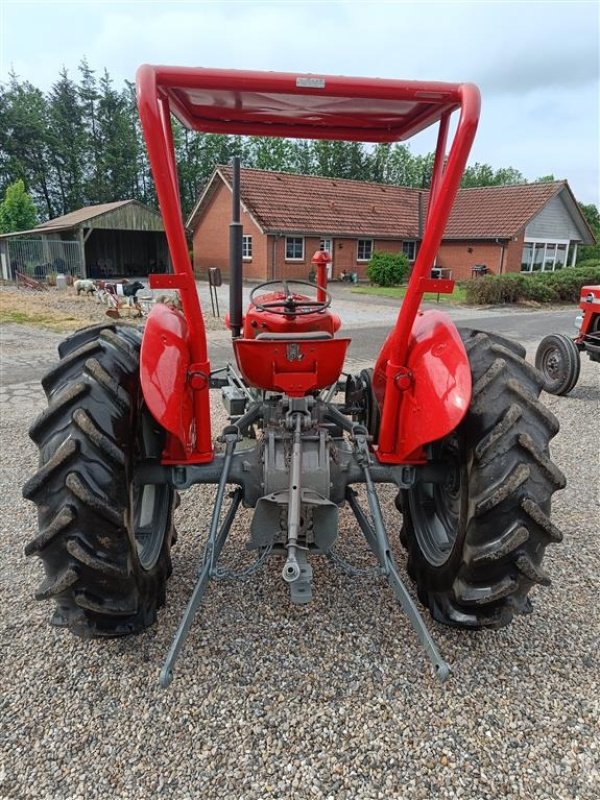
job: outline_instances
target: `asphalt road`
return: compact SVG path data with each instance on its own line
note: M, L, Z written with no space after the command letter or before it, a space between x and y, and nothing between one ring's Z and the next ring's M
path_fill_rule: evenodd
M548 333L556 332L574 335L575 307L564 310L517 310L510 308L498 310L487 310L439 306L457 325L495 332L514 338L525 345L531 358L540 339ZM2 333L2 342L0 364L0 384L4 387L39 380L57 358L56 347L65 335L18 325L4 325ZM339 302L343 325L341 332L352 340L348 351L349 369L372 365L383 342L393 323L397 306L396 301L380 305L379 300L387 298L377 298L377 309L384 315L384 306L390 308L384 324L361 323L357 324L344 324L345 319L359 319L361 314L353 313L353 307L359 307L365 300L354 302L355 294L350 302L346 291L344 300ZM229 333L225 330L208 332L209 356L212 368L217 368L234 360ZM30 352L23 354L30 344L35 355Z
M570 335L575 332L574 321L576 314L572 309L568 311L503 313L488 317L484 321L479 317L454 318L454 322L460 327L475 328L504 335L519 341L526 346L537 344L547 333L563 333ZM389 327L374 328L347 329L345 334L352 339L349 352L352 357L358 359L373 357L379 350L389 330Z
M498 310L487 310L483 315L480 310L475 317L471 309L439 306L440 310L448 314L459 327L469 327L501 334L519 341L530 350L547 334L554 333L575 334L574 322L577 314L576 306L565 310L516 310L509 308ZM384 325L372 326L343 326L340 333L352 339L347 356L354 361L367 361L375 358L391 327L391 320ZM227 337L220 335L218 338L209 338L209 354L212 366L216 368L232 360L233 354L230 342Z

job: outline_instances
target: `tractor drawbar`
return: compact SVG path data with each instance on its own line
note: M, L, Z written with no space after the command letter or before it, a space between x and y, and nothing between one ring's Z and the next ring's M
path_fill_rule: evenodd
M369 547L377 559L377 572L386 577L422 644L439 680L444 681L450 672L402 581L392 556L375 486L376 482L395 483L398 488L409 489L415 482L415 471L408 468L386 467L373 464L369 449L369 434L363 425L353 422L331 399L331 392L325 390L320 397L291 398L276 396L261 405L248 401L248 409L223 431L219 441L225 444L225 453L219 457L219 474L216 498L198 577L161 673L161 685L166 688L172 680L174 663L185 642L195 615L210 579L243 577L218 567L218 560L241 502L255 508L248 547L257 551L257 561L243 576L253 574L272 555L286 556L281 577L289 585L291 602L306 604L312 599L312 569L308 556L325 555L334 563L341 561L333 549L338 533L338 507L346 501L352 510ZM185 477L179 474L179 488L215 479L214 464L189 467ZM171 471L142 472L145 481L172 482L182 468ZM362 509L352 486L355 482L365 484L370 514ZM220 523L226 485L238 483L224 518ZM254 428L256 443L235 455L235 448ZM435 470L426 474L435 479Z

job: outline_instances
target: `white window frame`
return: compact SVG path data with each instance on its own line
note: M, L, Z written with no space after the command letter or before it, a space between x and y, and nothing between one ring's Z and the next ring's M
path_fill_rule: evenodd
M410 263L414 263L416 259L417 253L417 244L416 240L407 240L402 242L402 253L408 257ZM408 252L405 251L405 246L408 245L412 245L412 259Z
M305 259L305 241L304 237L296 236L286 236L285 243L285 261L292 262L303 262ZM300 241L302 246L302 252L300 257L295 256L293 257L288 256L288 244L289 240Z
M373 239L368 239L357 239L357 262L366 262L370 260L373 254ZM360 257L360 249L361 243L366 243L368 242L370 246L370 251L368 257Z
M242 257L244 261L252 261L252 235L243 235L242 240Z
M532 249L532 256L535 255L535 246L539 246L543 245L543 253L540 270L533 271L533 260L529 263L529 268L525 270L521 269L521 274L539 274L545 272L551 272L555 271L556 261L556 256L558 252L558 245L566 245L566 258L568 258L570 240L562 240L556 239L550 240L546 238L532 237L527 237L523 242L523 248L527 245L534 245ZM545 269L548 246L554 247L554 256L551 269ZM563 268L570 266L566 259Z

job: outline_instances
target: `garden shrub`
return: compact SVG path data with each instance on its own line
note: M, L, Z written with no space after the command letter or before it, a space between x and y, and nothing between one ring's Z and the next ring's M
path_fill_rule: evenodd
M578 261L575 269L592 269L596 267L600 268L600 258L589 258L584 261Z
M512 273L496 276L487 276L462 283L466 291L466 302L472 304L492 305L528 301L543 303L561 302L578 303L581 286L592 284L600 284L600 264L594 261L572 268L565 268L556 272L530 275L522 273Z
M407 256L403 253L393 253L385 251L374 251L367 266L366 273L370 281L383 287L395 286L405 282L407 279L410 267L410 263Z

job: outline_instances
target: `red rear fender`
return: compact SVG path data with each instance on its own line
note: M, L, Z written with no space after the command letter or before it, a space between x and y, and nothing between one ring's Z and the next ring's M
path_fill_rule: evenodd
M428 310L416 317L410 337L406 364L411 380L408 388L399 392L399 411L391 449L386 452L381 451L377 454L381 461L388 461L397 463L423 460L421 448L426 444L444 437L455 429L464 417L471 402L472 382L469 361L459 333L451 320L438 310ZM380 406L388 400L387 371L390 342L389 337L383 346L374 371L374 388ZM381 443L390 432L384 431L382 426L379 439Z
M184 314L161 303L157 303L153 307L145 327L141 348L140 365L140 377L144 399L149 410L160 425L174 436L181 444L183 452L190 453L194 436L193 431L193 393L188 378L191 360L188 329Z

